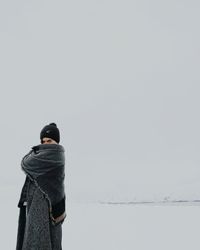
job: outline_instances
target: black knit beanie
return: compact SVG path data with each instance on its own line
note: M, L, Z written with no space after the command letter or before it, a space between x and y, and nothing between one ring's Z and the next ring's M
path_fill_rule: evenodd
M54 140L58 143L60 142L60 134L59 129L58 129L56 124L54 123L50 123L50 124L45 126L41 131L40 134L40 139L42 144L42 139L45 137L50 138Z

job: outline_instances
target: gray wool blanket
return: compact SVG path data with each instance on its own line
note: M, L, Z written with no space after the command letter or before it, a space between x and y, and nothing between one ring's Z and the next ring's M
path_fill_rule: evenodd
M61 237L62 235L61 226L66 216L65 209L65 192L64 188L65 168L64 170L65 162L64 148L58 144L41 144L37 146L34 146L28 154L24 156L21 163L22 169L26 173L26 178L18 205L20 209L18 225L17 245L16 250L61 250Z

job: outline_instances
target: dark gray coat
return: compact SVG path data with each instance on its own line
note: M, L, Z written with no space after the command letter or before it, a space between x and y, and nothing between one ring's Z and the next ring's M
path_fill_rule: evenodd
M34 146L30 152L22 158L22 168L26 175L26 179L23 187L18 205L20 209L18 225L17 242L16 250L61 250L62 248L61 244L62 238L62 224L66 216L65 209L65 200L64 179L65 175L64 166L65 165L64 148L60 145L55 144L43 145L41 144L37 146Z
M18 224L18 228L17 243L16 250L62 250L62 222L56 225L56 226L52 224L49 215L49 206L47 201L44 195L36 185L27 177L26 179L18 206L20 207L20 211ZM25 200L23 205L22 203L26 195L27 199L27 204Z

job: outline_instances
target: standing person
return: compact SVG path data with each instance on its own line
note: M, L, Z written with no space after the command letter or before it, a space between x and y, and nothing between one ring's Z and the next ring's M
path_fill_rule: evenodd
M23 157L21 164L22 169L26 175L25 183L24 183L18 205L20 209L18 223L17 241L16 250L62 250L62 225L66 216L65 209L65 188L64 184L65 172L65 155L64 147L59 144L60 140L60 133L55 123L50 123L41 130L40 135L41 144L34 146L28 154Z

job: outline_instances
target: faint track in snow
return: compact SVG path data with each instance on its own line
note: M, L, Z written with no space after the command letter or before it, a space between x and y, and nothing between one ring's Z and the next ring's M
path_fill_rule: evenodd
M97 202L100 204L111 205L170 205L187 206L191 206L195 205L196 206L200 206L200 200L166 200L168 201L165 200L161 201L101 201Z

